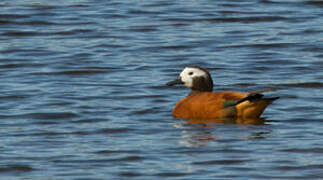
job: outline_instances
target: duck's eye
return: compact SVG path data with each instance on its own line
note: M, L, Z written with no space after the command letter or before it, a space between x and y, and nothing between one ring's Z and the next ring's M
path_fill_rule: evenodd
M193 75L193 72L190 72L187 74L192 75Z

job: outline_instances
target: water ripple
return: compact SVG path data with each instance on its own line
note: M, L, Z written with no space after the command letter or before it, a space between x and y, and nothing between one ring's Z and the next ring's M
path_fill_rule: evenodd
M34 170L33 168L29 166L19 165L12 165L10 166L4 167L0 167L0 173L3 172L16 172L14 173L23 172L29 172Z

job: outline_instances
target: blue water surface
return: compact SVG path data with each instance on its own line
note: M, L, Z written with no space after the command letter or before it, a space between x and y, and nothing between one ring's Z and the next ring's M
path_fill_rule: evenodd
M0 3L0 179L52 180L71 179L75 180L126 179L301 179L323 179L323 117L322 113L323 63L323 1L304 0L190 1L158 0L154 1L52 0L5 0ZM188 94L189 90L182 87L166 87L165 83L176 78L183 68L189 65L198 65L209 69L214 81L216 91L227 90L247 91L265 88L277 88L268 96L281 96L262 114L265 121L259 125L226 123L190 124L186 120L174 119L170 113L175 103Z

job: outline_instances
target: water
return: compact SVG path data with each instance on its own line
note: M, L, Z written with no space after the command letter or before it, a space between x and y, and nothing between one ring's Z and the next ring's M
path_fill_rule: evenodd
M322 105L323 70L323 1L273 1L209 1L172 1L168 0L152 1L108 1L98 0L62 1L11 0L0 2L0 118L0 179L30 179L34 180L63 179L216 179L323 179ZM173 80L186 65L198 65L209 68L215 82L215 90L236 90L245 91L271 87L279 90L268 94L281 97L263 115L265 123L260 125L212 123L207 125L199 124L189 124L184 120L176 120L171 115L171 111L176 102L189 93L187 89L179 87L169 88L164 85L168 80Z

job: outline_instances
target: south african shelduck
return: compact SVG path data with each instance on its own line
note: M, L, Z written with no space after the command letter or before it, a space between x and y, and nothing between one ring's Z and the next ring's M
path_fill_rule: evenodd
M171 86L178 84L182 84L192 90L190 94L177 103L173 110L173 115L175 118L192 119L203 119L226 118L230 117L243 118L259 118L267 106L280 97L265 98L260 93L273 90L269 89L247 92L226 91L218 92L213 92L213 82L210 74L206 69L196 66L185 67L176 80L167 83L166 85Z

